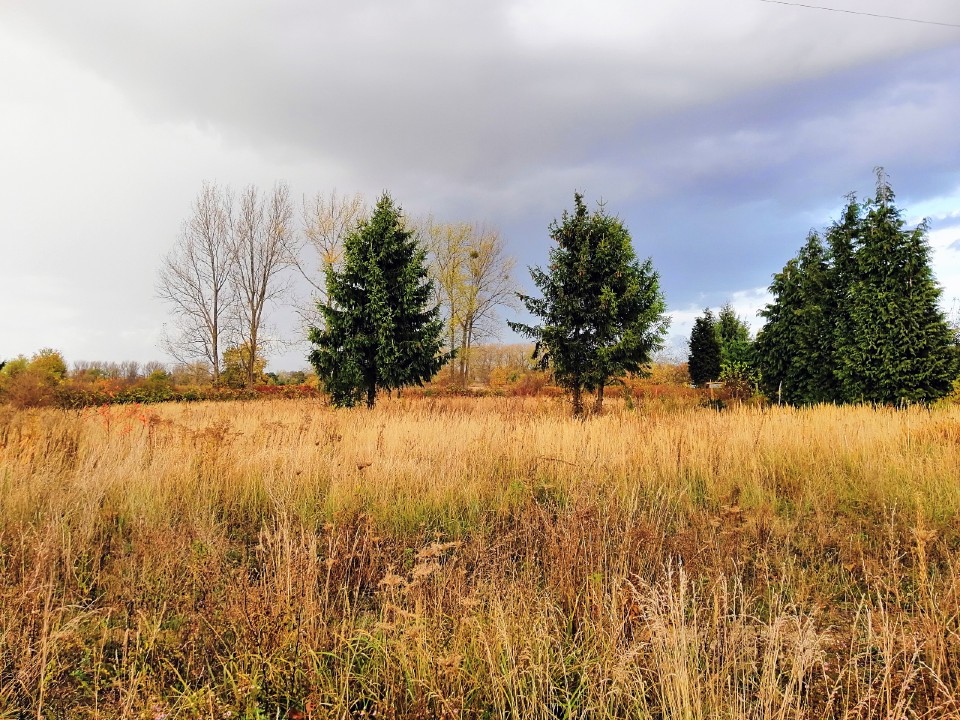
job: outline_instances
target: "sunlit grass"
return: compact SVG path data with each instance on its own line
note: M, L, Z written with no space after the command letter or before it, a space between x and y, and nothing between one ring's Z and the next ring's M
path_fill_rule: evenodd
M960 410L889 410L862 408L668 409L652 403L631 411L612 402L605 415L576 422L558 399L403 398L383 400L375 410L334 411L313 400L107 408L77 412L0 410L0 710L9 716L176 717L376 716L661 718L944 717L960 712L960 574L954 558L960 542Z

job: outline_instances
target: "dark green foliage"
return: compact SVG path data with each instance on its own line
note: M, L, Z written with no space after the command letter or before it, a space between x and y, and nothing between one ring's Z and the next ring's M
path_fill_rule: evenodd
M692 384L699 386L719 378L721 369L721 349L716 319L710 309L706 308L703 315L696 319L691 333L689 345L688 370Z
M849 399L888 404L922 402L942 397L950 392L957 370L952 349L955 339L938 304L941 292L930 270L926 221L910 231L905 229L900 210L893 205L894 195L883 172L879 170L876 197L868 203L863 221L859 246L855 255L857 276L849 289L849 310L854 333L844 344L839 373L848 386L860 392Z
M755 367L753 352L753 342L750 336L749 327L744 320L737 316L729 301L720 310L716 327L720 344L721 362L720 379L734 398L745 399L756 393L759 383Z
M751 350L752 342L748 325L740 318L736 314L731 304L728 302L720 309L716 325L721 355L721 366L748 366L751 361Z
M838 390L834 372L834 351L833 334L829 332L831 316L830 300L832 296L831 274L823 244L818 234L812 231L797 257L789 261L782 271L775 275L770 290L776 300L761 313L768 321L757 337L755 351L765 390L769 397L791 404L812 404L835 401Z
M549 269L531 268L531 277L544 297L519 296L528 311L543 322L537 326L510 322L512 329L536 341L535 355L541 368L552 367L556 382L571 391L574 413L578 415L583 411L581 394L583 390L597 390L597 409L601 407L604 386L609 379L623 376L627 372L640 373L653 352L660 347L666 330L665 305L659 286L659 279L649 259L641 262L636 258L629 233L620 220L607 214L602 206L592 214L588 212L581 194L576 193L574 213L564 212L559 223L554 220L549 229L556 246L549 251Z
M856 368L846 362L853 349L855 327L851 312L851 289L858 277L856 254L863 228L863 207L851 192L844 208L841 219L828 228L826 236L829 266L825 324L823 331L830 339L832 347L832 356L829 367L833 376L832 386L834 390L831 400L837 402L855 401L863 396L863 385Z
M692 382L699 386L714 380L722 380L733 392L735 397L748 397L756 391L756 382L753 360L753 344L747 324L737 316L731 304L727 303L719 310L719 315L716 319L710 309L705 309L703 316L697 318L691 333L688 369Z
M957 375L956 338L938 305L940 291L930 270L926 222L911 230L906 229L885 174L879 169L876 197L861 204L851 195L840 219L827 230L828 254L818 236L812 234L798 256L776 275L770 289L776 300L761 313L768 319L756 342L766 392L794 405L824 402L865 402L887 404L929 402L948 394Z
M308 337L315 347L308 357L337 406L352 406L365 397L368 407L373 407L378 389L395 389L429 380L452 355L441 353L443 326L438 307L430 305L433 289L425 268L425 252L417 243L412 232L404 227L400 210L388 195L383 194L370 218L345 237L342 271L327 267L326 279L328 303L318 305L324 320L324 328L311 328Z

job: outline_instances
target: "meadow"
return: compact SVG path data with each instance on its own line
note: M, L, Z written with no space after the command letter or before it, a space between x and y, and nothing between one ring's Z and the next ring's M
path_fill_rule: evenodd
M71 718L757 718L939 718L960 716L960 407L892 410L857 407L714 409L608 399L605 414L574 421L560 398L385 398L374 410L336 410L312 399L101 407L78 411L0 407L0 717Z

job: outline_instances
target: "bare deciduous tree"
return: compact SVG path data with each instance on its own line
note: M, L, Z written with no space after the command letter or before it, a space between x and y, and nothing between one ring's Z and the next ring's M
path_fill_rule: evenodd
M155 373L166 373L168 369L165 363L158 361L149 361L143 364L143 376L148 377Z
M159 274L157 289L158 296L171 305L175 318L173 332L165 332L164 343L166 349L178 362L187 363L200 359L210 364L215 384L219 382L221 344L228 331L228 319L234 303L234 295L230 284L235 255L231 240L230 193L214 184L206 183L191 206L191 216L184 222L177 244L164 259Z
M255 379L257 363L263 358L265 343L263 325L268 306L287 288L279 277L291 259L292 211L287 184L277 183L269 195L262 197L255 186L248 186L240 195L236 216L232 224L231 243L233 260L231 281L237 297L236 303L238 322L237 332L238 344L250 348L243 358L247 384L252 384Z
M325 276L327 267L338 267L342 258L343 239L350 232L368 215L364 197L358 193L351 196L341 196L334 190L327 195L319 193L310 198L304 197L302 203L302 234L298 242L291 247L290 261L311 287L310 297L306 305L297 309L308 325L317 325L321 320L315 306L325 298L326 290Z

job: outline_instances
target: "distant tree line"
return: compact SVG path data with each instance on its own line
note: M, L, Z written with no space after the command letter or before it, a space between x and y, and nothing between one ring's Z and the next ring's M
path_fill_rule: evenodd
M643 376L662 344L668 323L658 275L649 259L638 260L627 226L600 203L592 212L577 192L572 209L550 224L549 264L529 270L539 296L520 293L513 277L514 262L497 230L476 225L407 217L387 192L370 209L361 196L318 195L301 203L301 228L295 227L293 204L283 183L264 193L251 185L240 193L205 183L158 275L158 294L170 304L174 320L165 337L167 349L178 362L172 372L160 364L76 362L69 379L73 385L111 380L142 385L159 398L165 386L242 388L263 385L304 384L308 373L266 373L269 307L288 292L293 270L307 280L312 296L301 308L312 349L308 357L323 388L336 405L375 404L378 393L432 381L448 363L447 383L465 388L473 379L500 384L532 372L549 372L553 382L568 390L575 415L585 413L584 393L594 394L593 410L602 410L605 388L629 374ZM730 303L696 318L690 337L687 371L694 386L720 381L734 397L762 393L774 401L797 405L857 402L892 404L931 402L952 392L960 370L960 341L939 306L940 294L930 267L927 223L907 228L885 173L878 169L875 197L860 201L850 194L840 218L822 234L812 231L798 253L772 278L772 302L759 314L767 320L755 339ZM0 395L26 405L44 403L69 375L60 353L44 349L32 358L18 357L0 364ZM523 306L534 320L507 324L534 344L494 350L476 343L495 336L500 311Z
M649 259L638 260L627 226L601 203L592 211L577 192L572 207L547 227L553 243L546 266L529 270L538 295L520 293L512 274L514 265L498 232L482 226L408 217L386 192L371 209L360 196L319 195L301 202L301 228L295 227L293 204L283 183L266 194L251 186L239 193L206 183L196 198L174 249L166 256L158 278L158 294L172 306L173 322L165 344L178 363L172 370L161 364L76 362L70 374L61 355L51 349L0 363L0 396L21 405L47 404L54 395L113 393L125 382L124 398L162 399L176 387L235 388L305 384L308 373L266 373L269 308L289 290L292 270L307 279L312 297L301 309L312 346L309 359L318 380L335 405L375 404L378 393L433 381L447 363L446 383L465 388L474 380L499 385L532 373L546 373L569 393L575 415L585 413L584 393L593 393L593 411L601 411L606 387L629 375L643 376L662 344L668 323L658 275ZM840 218L823 233L811 232L798 253L772 280L772 302L759 314L767 320L755 339L730 303L696 318L690 337L687 370L694 386L720 381L734 397L763 393L771 400L795 405L858 402L894 404L931 402L950 393L960 372L960 341L939 306L940 294L930 267L927 223L907 228L885 173L878 169L875 197L860 201L850 194ZM534 345L494 349L476 344L495 335L500 311L523 306L533 321L507 323Z
M268 309L290 284L283 271L297 270L311 286L311 299L301 310L313 348L308 358L335 404L375 403L378 393L430 381L449 362L449 382L467 386L477 340L495 335L499 311L521 304L535 320L508 325L534 342L533 363L569 391L575 414L584 413L583 393L595 393L594 409L602 407L605 386L629 373L641 375L662 343L667 326L663 296L651 261L637 259L627 227L601 205L591 212L578 192L573 207L548 227L553 244L546 267L530 269L539 296L520 293L512 275L514 263L497 231L475 225L408 218L386 192L371 209L360 196L317 196L302 203L301 231L294 229L292 203L283 184L263 195L251 186L236 197L228 190L205 184L160 275L159 294L172 305L179 334L169 335L171 354L180 359L204 362L211 368L213 382L252 383L264 378ZM926 224L907 230L885 175L879 172L876 196L859 204L851 195L840 220L829 228L824 239L812 232L801 250L772 281L773 302L760 313L768 321L755 339L730 304L697 318L690 339L689 374L696 386L718 379L741 395L762 391L772 399L794 404L825 402L928 402L949 393L958 373L957 340L938 307L939 293L930 269ZM240 367L239 378L226 369Z
M203 363L169 365L153 361L142 364L134 361L116 362L75 361L70 369L60 352L47 348L39 351L29 358L22 355L0 363L0 402L23 408L53 406L68 408L80 408L92 405L160 402L178 400L210 400L253 399L261 397L315 397L318 393L314 374L302 371L265 373L258 377L258 385L250 386L241 380L231 381L232 376L240 377L244 372L240 358L229 350L222 375L224 383L214 386L209 368Z

